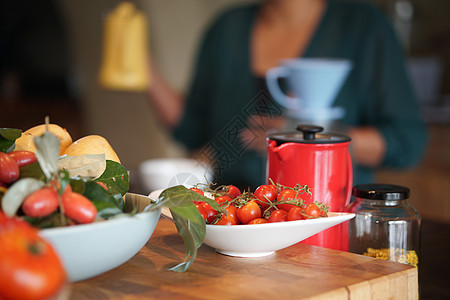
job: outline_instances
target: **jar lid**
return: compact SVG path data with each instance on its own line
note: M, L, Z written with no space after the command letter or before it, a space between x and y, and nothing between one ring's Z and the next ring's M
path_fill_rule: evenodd
M361 185L357 185L353 187L352 191L352 195L356 197L374 200L403 200L409 198L410 193L410 189L402 186L385 184L363 184Z
M308 125L300 124L296 126L297 131L280 133L275 133L268 136L268 138L275 141L279 144L289 142L311 144L329 144L349 142L351 140L348 136L340 134L328 133L321 133L324 128L320 126Z

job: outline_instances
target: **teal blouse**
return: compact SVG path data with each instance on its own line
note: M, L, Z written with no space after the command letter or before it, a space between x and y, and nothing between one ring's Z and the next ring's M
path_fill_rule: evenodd
M375 126L380 130L387 144L387 149L382 166L396 168L410 167L418 163L423 155L427 138L426 128L421 120L417 103L405 67L405 56L393 30L384 15L367 3L333 0L329 0L322 19L302 57L346 58L352 60L353 68L333 105L344 107L347 113L340 123L351 126ZM265 113L269 115L279 115L282 111L273 102L258 77L251 72L250 55L250 43L251 31L259 5L249 5L231 9L219 16L205 34L199 52L196 68L183 117L174 131L174 136L190 149L200 149L199 155L215 159L216 182L253 188L265 182L265 158L244 147L237 136L250 114ZM354 184L374 182L373 169L355 165Z

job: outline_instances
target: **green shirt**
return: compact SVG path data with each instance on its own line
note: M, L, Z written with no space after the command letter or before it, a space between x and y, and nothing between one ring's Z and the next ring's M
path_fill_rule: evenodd
M387 150L382 166L387 167L402 168L412 166L420 161L425 148L427 135L405 67L405 56L393 30L383 14L367 3L333 0L329 0L322 19L302 57L346 58L352 61L353 68L333 105L345 108L346 114L340 123L351 126L375 126L381 131L386 142ZM232 184L253 188L265 182L265 158L252 151L245 149L238 137L238 133L244 126L249 115L266 111L270 116L282 113L279 107L270 102L270 96L260 84L260 79L252 73L250 61L250 45L251 29L257 15L258 5L249 5L232 9L219 16L206 33L200 48L196 69L183 118L174 132L174 136L190 149L201 149L199 154L215 158L218 163L215 167L217 175L216 181L223 184ZM373 169L355 166L354 175L354 184L374 182Z

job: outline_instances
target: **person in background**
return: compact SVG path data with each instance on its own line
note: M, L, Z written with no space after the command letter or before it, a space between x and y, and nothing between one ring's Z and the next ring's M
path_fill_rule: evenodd
M148 95L162 122L173 130L174 137L191 150L200 149L206 154L212 153L216 162L216 181L221 184L233 184L243 187L254 188L265 182L266 131L283 128L282 110L272 102L265 86L265 74L270 68L278 66L281 59L303 57L340 58L352 60L353 68L333 105L344 107L347 112L341 122L347 129L346 133L351 137L351 152L355 167L354 184L375 182L374 171L380 167L404 168L416 165L422 157L426 146L427 132L421 119L415 96L405 68L405 59L403 51L390 24L382 13L368 3L352 1L328 0L268 0L255 4L248 4L230 9L219 16L206 32L200 47L195 72L189 94L185 97L170 88L160 75L155 66L151 66L153 81Z

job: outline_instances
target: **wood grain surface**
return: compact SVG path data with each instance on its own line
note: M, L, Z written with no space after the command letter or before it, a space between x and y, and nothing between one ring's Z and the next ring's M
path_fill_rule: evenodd
M184 246L183 241L176 231L175 225L166 219L160 219L153 235L140 252L127 262L113 270L88 280L70 284L70 299L254 299L258 298L273 299L418 299L418 281L416 268L406 265L334 250L302 244L298 244L279 251L269 256L257 258L239 258L222 255L205 245L200 248L196 260L187 272L181 273L172 272L167 269L181 262L184 256Z

